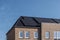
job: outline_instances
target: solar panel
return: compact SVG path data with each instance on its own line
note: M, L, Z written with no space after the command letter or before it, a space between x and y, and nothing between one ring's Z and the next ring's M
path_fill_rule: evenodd
M28 26L34 26L38 25L32 18L28 17L24 17L24 19L22 19L23 23Z
M16 24L16 26L23 26L23 25L19 19Z
M53 19L58 23L60 23L60 19Z
M49 23L60 23L60 19L54 19L48 18L44 18L32 17L22 17L17 21L16 25L19 26L40 26L41 21L42 22Z
M48 18L35 18L39 23L43 22L54 23L56 23L54 21Z

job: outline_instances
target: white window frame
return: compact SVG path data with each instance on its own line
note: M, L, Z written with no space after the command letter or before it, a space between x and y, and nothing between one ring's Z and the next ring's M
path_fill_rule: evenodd
M19 38L23 38L25 36L21 37L20 34L21 32L23 32L23 36L24 34L24 32L23 31L20 31L19 34Z
M37 32L38 31L34 32L34 38L38 38L39 37L35 37L36 32L39 33Z
M46 31L48 32L45 32L45 38L48 39L50 38L50 32ZM48 36L47 37L47 35L48 35Z
M29 31L26 31L25 34L25 38L29 38L30 36L30 32ZM26 37L27 33L26 35L27 32L29 33L29 37Z
M60 39L60 37L58 37L58 34L60 31L55 31L54 30L54 34L56 32L56 37L53 38L56 39Z
M54 35L54 39L57 39L57 31L54 31L54 34L56 33L56 36Z
M60 39L60 31L57 31L57 39ZM59 34L58 35L58 33L59 33ZM59 37L58 38L58 36L59 36Z

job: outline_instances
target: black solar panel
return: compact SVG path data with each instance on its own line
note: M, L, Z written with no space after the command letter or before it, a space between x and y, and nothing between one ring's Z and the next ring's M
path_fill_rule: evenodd
M16 26L23 26L23 25L19 19L16 24Z
M17 26L36 26L34 27L39 26L40 26L41 21L42 22L49 23L60 23L60 19L54 19L48 18L44 18L32 17L27 17L24 16L20 17L16 23Z
M29 26L34 26L39 25L30 17L24 17L24 19L20 19L23 21L24 25Z
M48 18L35 18L39 23L43 22L52 23L56 23L54 21Z
M53 19L58 23L60 23L60 19Z

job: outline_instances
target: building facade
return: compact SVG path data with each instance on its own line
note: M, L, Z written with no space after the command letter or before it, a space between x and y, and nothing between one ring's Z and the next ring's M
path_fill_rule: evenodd
M10 30L6 33L7 39L8 40L60 40L60 19L57 19L47 18L33 17L22 16L18 18L18 19Z

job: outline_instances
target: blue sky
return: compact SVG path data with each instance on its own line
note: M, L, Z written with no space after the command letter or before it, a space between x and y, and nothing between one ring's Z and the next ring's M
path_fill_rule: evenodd
M0 40L6 40L6 33L12 26L20 16L27 16L40 17L53 18L60 18L60 0L0 0Z

